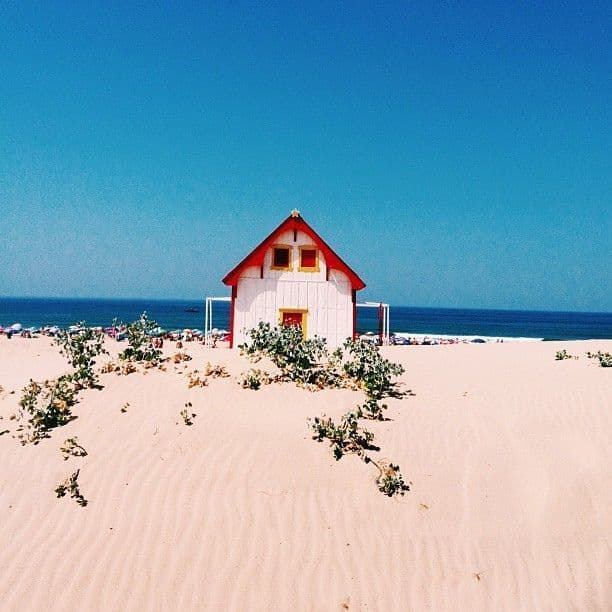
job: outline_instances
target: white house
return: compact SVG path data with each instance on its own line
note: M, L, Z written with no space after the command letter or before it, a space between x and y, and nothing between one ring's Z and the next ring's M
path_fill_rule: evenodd
M336 346L355 334L356 322L357 292L366 286L358 276L305 221L295 209L289 217L285 220L232 270L225 277L222 281L232 289L230 316L231 346L235 346L247 340L246 332L262 321L275 325L282 324L300 324L305 337L320 336L326 338L329 345Z

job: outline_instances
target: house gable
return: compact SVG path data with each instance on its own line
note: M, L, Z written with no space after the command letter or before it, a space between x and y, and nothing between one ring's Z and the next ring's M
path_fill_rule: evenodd
M254 277L257 273L261 278L272 277L289 279L291 274L293 278L311 275L313 281L317 275L322 280L328 280L334 269L345 275L354 291L363 289L366 285L360 278L303 219L295 210L288 218L284 221L248 255L223 278L224 285L236 286L240 277ZM284 254L279 253L275 263L283 262L283 265L274 265L274 248L290 248L289 265L285 266ZM310 265L302 266L302 249L307 251L304 261ZM312 266L313 256L308 250L316 250L315 260L316 264Z

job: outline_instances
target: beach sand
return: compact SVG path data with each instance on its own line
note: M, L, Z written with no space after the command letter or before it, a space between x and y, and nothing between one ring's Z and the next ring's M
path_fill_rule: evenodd
M365 422L382 450L375 454L399 464L412 489L402 498L387 498L376 490L375 469L351 455L335 462L328 446L312 441L306 418L324 413L338 417L362 401L361 392L330 390L313 393L289 384L273 385L254 391L241 389L234 378L251 366L234 351L185 345L194 360L163 371L102 376L103 390L85 390L73 411L78 418L38 444L22 447L11 434L21 388L32 378L52 378L67 370L66 362L49 339L0 338L0 433L0 472L0 610L612 610L612 373L584 355L587 350L612 351L612 341L597 341L384 348L384 354L406 366L402 379L415 396L389 400L388 422ZM233 377L213 380L204 388L188 388L185 373L208 362L224 364ZM90 503L82 509L71 498L56 499L54 488L79 467L81 490ZM64 461L58 449L64 440L77 435L89 456ZM195 425L187 427L178 414L191 401ZM555 362L555 352L564 348L580 359Z

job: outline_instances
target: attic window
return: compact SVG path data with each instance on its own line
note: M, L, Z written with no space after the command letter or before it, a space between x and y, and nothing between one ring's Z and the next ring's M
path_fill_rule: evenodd
M284 245L274 245L272 248L272 262L271 269L276 270L289 270L291 267L291 247Z
M300 261L299 270L307 272L319 272L318 249L314 246L299 246L300 254Z

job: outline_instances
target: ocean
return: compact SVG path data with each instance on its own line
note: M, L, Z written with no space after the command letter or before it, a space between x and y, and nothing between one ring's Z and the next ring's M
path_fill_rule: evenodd
M566 340L581 339L612 339L612 313L589 313L434 308L422 308L390 305L390 326L392 332L406 334L455 337L474 336L485 338ZM5 326L19 322L25 327L48 325L66 327L80 321L92 326L109 326L115 318L125 322L136 320L144 310L165 329L204 328L204 303L197 300L89 299L35 298L12 298L0 298L0 325ZM357 326L360 333L378 331L377 308L359 308ZM229 303L219 302L214 304L213 326L222 329L229 328Z

